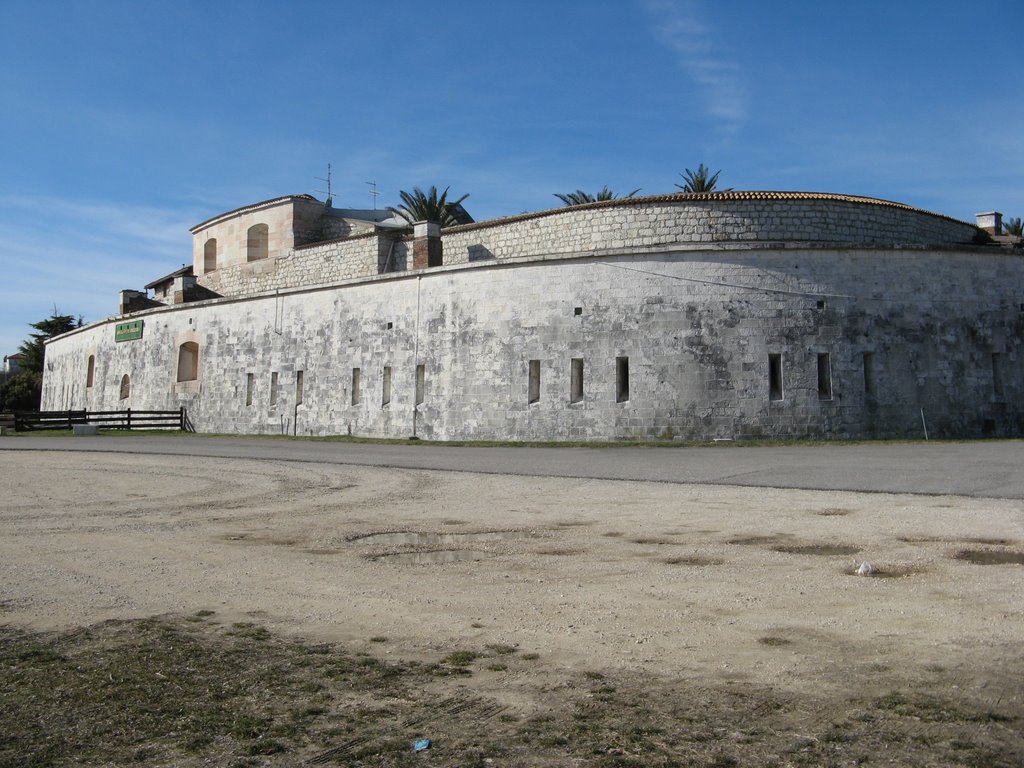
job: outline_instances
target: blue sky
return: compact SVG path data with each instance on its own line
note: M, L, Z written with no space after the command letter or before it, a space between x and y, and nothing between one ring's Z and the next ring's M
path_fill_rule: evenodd
M278 195L320 191L328 162L333 165L335 204L371 208L368 181L377 181L380 206L398 203L398 190L433 184L471 195L464 205L479 220L557 206L553 193L602 188L656 194L673 191L681 170L703 163L718 170L721 187L839 192L896 200L968 220L982 210L1024 216L1024 100L1020 99L1024 5L1018 1L914 2L863 0L853 3L740 0L621 0L421 3L277 2L20 2L0 0L0 354L13 353L35 322L57 309L93 321L115 313L118 289L141 286L191 260L190 226L216 213Z

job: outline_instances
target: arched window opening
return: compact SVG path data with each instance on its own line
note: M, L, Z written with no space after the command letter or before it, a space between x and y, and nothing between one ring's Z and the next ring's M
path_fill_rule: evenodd
M89 355L87 365L86 387L91 389L94 385L95 367L95 355Z
M247 234L247 261L250 262L268 258L269 229L267 224L258 224L249 228Z
M130 394L130 380L129 375L125 374L121 379L120 388L120 400L125 400L129 398Z
M204 273L208 273L217 270L217 239L211 238L206 241L204 248Z
M177 379L178 382L194 381L198 379L199 361L199 345L195 342L185 342L179 346L178 358Z

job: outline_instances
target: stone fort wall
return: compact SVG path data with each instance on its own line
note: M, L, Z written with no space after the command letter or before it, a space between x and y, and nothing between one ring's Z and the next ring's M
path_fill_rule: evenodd
M922 436L924 421L931 436L1020 435L1024 429L1024 308L1018 294L1024 273L1021 257L994 248L873 245L866 229L859 245L828 244L852 235L851 223L829 225L827 211L808 205L802 230L793 229L800 217L775 215L776 208L689 206L687 221L705 216L727 231L717 241L693 240L706 234L657 209L666 202L639 206L609 206L602 215L634 222L620 227L589 220L599 208L524 218L501 225L461 227L445 237L446 258L465 250L464 264L361 278L356 272L339 284L149 310L130 316L145 321L142 340L114 343L114 320L97 323L55 339L47 346L44 409L187 408L198 430L230 433L346 434L435 439L520 439L871 437ZM909 225L890 238L963 239L974 227L938 217L875 206L865 216L911 216ZM367 266L379 264L380 250L373 238L318 245L320 262L330 263L333 248L351 248ZM185 343L196 343L200 355L196 380L178 382L178 353ZM791 243L741 241L752 226L771 239L788 237ZM470 247L484 243L492 256L470 260ZM85 388L89 355L95 359L94 385ZM122 376L131 377L129 397L120 399ZM311 283L336 280L328 266ZM547 227L552 241L527 235ZM581 225L564 227L566 215Z
M866 198L805 193L716 193L705 195L648 197L560 209L445 229L442 234L444 264L619 251L668 245L697 247L715 243L755 244L787 242L849 244L945 245L970 243L979 231L972 225L905 206ZM243 296L315 285L323 285L411 268L411 237L394 239L386 234L366 234L332 241L300 245L254 263L232 263L199 277L200 284L224 296Z

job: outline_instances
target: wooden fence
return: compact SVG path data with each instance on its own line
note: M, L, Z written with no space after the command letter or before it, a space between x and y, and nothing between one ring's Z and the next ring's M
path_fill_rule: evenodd
M81 410L30 412L14 413L14 427L17 432L44 430L71 430L77 424L90 424L106 429L176 429L190 432L194 430L189 420L185 409L162 411L152 410L93 411Z

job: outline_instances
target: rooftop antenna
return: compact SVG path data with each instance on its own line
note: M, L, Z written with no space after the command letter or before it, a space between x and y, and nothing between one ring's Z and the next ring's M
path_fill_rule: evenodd
M331 170L332 166L329 162L327 166L328 169L326 178L319 177L315 177L316 180L324 181L327 185L326 196L326 206L331 208L333 200L331 182ZM323 190L318 190L318 192L323 193Z
M377 199L382 193L378 192L376 186L376 181L368 181L364 182L371 187L371 191L369 193L373 199L373 210L376 210L376 205Z

